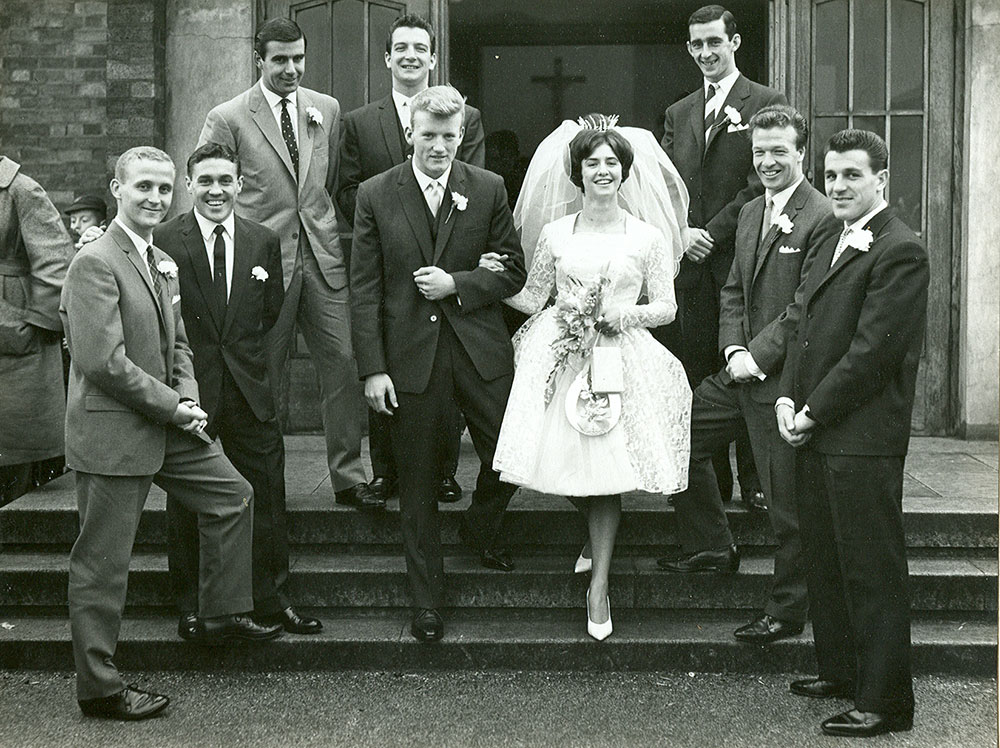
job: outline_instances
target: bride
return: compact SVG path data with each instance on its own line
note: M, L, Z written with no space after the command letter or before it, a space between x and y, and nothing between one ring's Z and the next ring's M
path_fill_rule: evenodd
M681 363L646 331L673 321L676 310L673 282L682 250L681 227L686 226L687 194L679 176L648 130L616 127L616 118L593 114L575 123L567 121L541 143L532 160L514 213L530 268L524 289L505 303L532 316L515 335L515 375L493 463L502 480L542 492L566 496L587 519L592 560L582 553L576 570L593 572L587 595L588 634L601 641L612 632L608 576L621 510L621 494L637 490L667 495L683 490L687 483L691 394ZM502 273L503 256L485 255L480 264Z

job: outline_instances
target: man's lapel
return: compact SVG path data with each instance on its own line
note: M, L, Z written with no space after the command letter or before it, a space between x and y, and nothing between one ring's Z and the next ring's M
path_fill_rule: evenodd
M234 216L234 253L232 277L224 323L222 329L222 337L226 336L238 311L238 306L246 294L247 286L251 279L251 254L245 225L238 216Z
M214 299L212 274L204 244L197 221L193 210L185 217L181 232L182 241L194 274L204 304L209 310L210 315L217 330L221 328L221 320L215 306Z
M761 231L765 204L762 196L747 204L748 225L746 229L746 233L743 238L745 242L738 242L737 247L749 245L754 250L741 256L745 258L742 270L744 274L745 282L751 284L756 272L755 268L759 266Z
M136 246L122 228L112 221L107 233L112 237L121 250L125 252L128 259L135 269L154 301L161 325L165 326L162 297L156 293L152 283L151 273L158 272L155 267L150 267L147 272L146 265Z
M319 125L310 125L308 119L307 108L312 106L312 101L307 92L300 87L297 92L297 107L299 158L298 187L300 195L303 190L311 161L314 139L319 129Z
M805 204L809 187L807 181L803 179L788 200L783 209L778 215L785 214L794 225L794 223L799 211ZM760 271L767 257L779 238L784 235L777 225L773 224L763 239L757 253L757 259L753 274L754 280ZM777 218L777 215L772 215L772 221ZM761 223L764 218L761 214Z
M295 172L288 149L281 134L276 120L268 105L260 88L262 84L258 81L250 90L249 97L249 106L252 118L259 128L266 139L284 163L290 175L295 179Z
M813 293L813 295L849 264L865 253L853 247L846 247L835 264L831 265L833 255L841 234L837 233L817 256L816 261L821 269L826 267L826 271ZM873 239L869 252L879 240L881 231L888 221L893 217L893 213L889 208L885 208L874 216L863 228L872 232Z
M391 94L378 103L378 117L382 134L393 164L403 163L405 161L399 136L400 123Z
M704 81L702 81L700 88L696 95L691 97L692 101L690 115L690 123L695 135L695 139L699 149L699 152L704 153L705 149L705 96Z
M730 120L724 113L725 107L730 106L739 111L742 117L745 102L750 96L750 90L748 80L740 74L734 83L720 110L720 116L709 133L705 146L705 153L709 150L716 139L723 130L728 128Z
M447 244L453 229L462 212L458 210L452 200L451 196L453 192L463 195L466 193L466 181L464 168L461 162L455 160L453 164L448 183L438 213L438 228L434 250L433 261L436 265Z
M400 170L400 175L397 181L397 189L403 209L412 231L417 240L422 255L427 264L432 264L433 247L430 229L427 218L427 207L410 162L406 162Z

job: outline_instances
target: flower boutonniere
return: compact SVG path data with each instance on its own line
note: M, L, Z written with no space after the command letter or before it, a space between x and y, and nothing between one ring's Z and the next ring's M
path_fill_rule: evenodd
M306 108L307 120L310 124L314 124L322 126L323 122L323 115L316 107L310 106Z
M871 231L867 229L850 232L846 238L845 246L854 248L861 252L868 252L873 241L873 235Z
M793 231L794 225L790 218L786 214L782 213L772 219L772 225L777 226L782 233L789 234Z
M156 266L156 270L162 275L168 278L175 279L178 277L178 266L171 260L160 260Z
M251 271L251 274L254 279L261 282L265 281L270 277L266 270L262 267L258 265L253 267Z
M465 211L468 205L468 198L465 196L455 191L451 191L452 202L451 207L445 222L447 223L450 219L452 214L456 209L461 212Z
M738 127L742 122L742 118L740 112L731 105L726 105L723 110L731 124Z

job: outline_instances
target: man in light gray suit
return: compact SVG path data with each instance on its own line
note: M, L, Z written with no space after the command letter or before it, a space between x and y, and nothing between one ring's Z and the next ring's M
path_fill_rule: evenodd
M286 294L280 316L272 331L273 344L269 361L271 381L278 383L297 323L305 339L319 378L330 475L337 502L367 510L384 508L384 501L372 497L360 458L363 405L351 344L347 270L338 235L338 222L331 197L337 190L340 108L335 98L299 86L305 67L306 42L300 28L290 19L278 18L263 23L255 38L255 60L261 79L253 87L209 111L198 144L221 143L237 153L243 168L244 187L238 198L237 213L275 231L280 238Z

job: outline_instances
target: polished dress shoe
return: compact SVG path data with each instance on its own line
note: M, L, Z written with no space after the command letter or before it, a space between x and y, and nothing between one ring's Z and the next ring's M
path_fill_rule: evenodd
M855 691L854 683L846 681L834 681L817 678L792 681L788 689L794 694L814 698L853 698Z
M77 701L82 713L86 716L131 721L144 720L155 716L164 710L169 703L169 698L164 695L143 691L132 686L127 686L121 692L105 697Z
M289 606L283 610L273 614L266 614L261 616L255 615L254 618L258 623L266 625L276 625L282 627L286 632L296 634L319 634L323 628L322 622L316 618L299 616L293 608Z
M262 625L257 623L248 615L242 615L238 614L213 618L198 618L197 634L193 641L202 644L221 644L233 641L248 641L253 642L270 640L281 636L284 628L280 625Z
M460 501L463 494L461 486L457 482L454 476L449 476L442 479L439 486L438 501L444 503L452 503Z
M505 572L513 571L515 566L508 550L493 548L482 548L473 540L464 520L459 529L459 538L464 545L479 556L480 562L483 567Z
M741 501L746 509L750 511L767 511L768 507L766 498L762 490L758 488L745 491L741 491Z
M197 626L198 620L196 613L192 612L187 612L180 615L178 623L177 631L180 638L190 641L196 638L198 634L198 630Z
M398 487L396 479L377 476L367 485L371 496L384 502L396 496Z
M443 619L436 609L429 608L419 610L411 622L411 635L422 642L430 642L440 640L444 634L444 628Z
M776 640L801 634L804 628L804 624L781 620L766 614L748 624L737 629L734 633L735 638L740 641L755 643L768 643Z
M870 737L891 732L908 731L912 729L912 716L893 714L888 715L871 712L864 712L854 709L836 715L823 721L821 725L822 732L829 735L851 737Z
M335 500L337 504L353 507L361 511L380 511L386 508L385 500L374 495L368 485L363 483L359 483L352 487L335 492Z
M696 552L680 558L663 557L657 560L657 566L663 570L682 573L699 572L712 572L735 573L739 570L740 556L735 545L723 550L708 550Z

